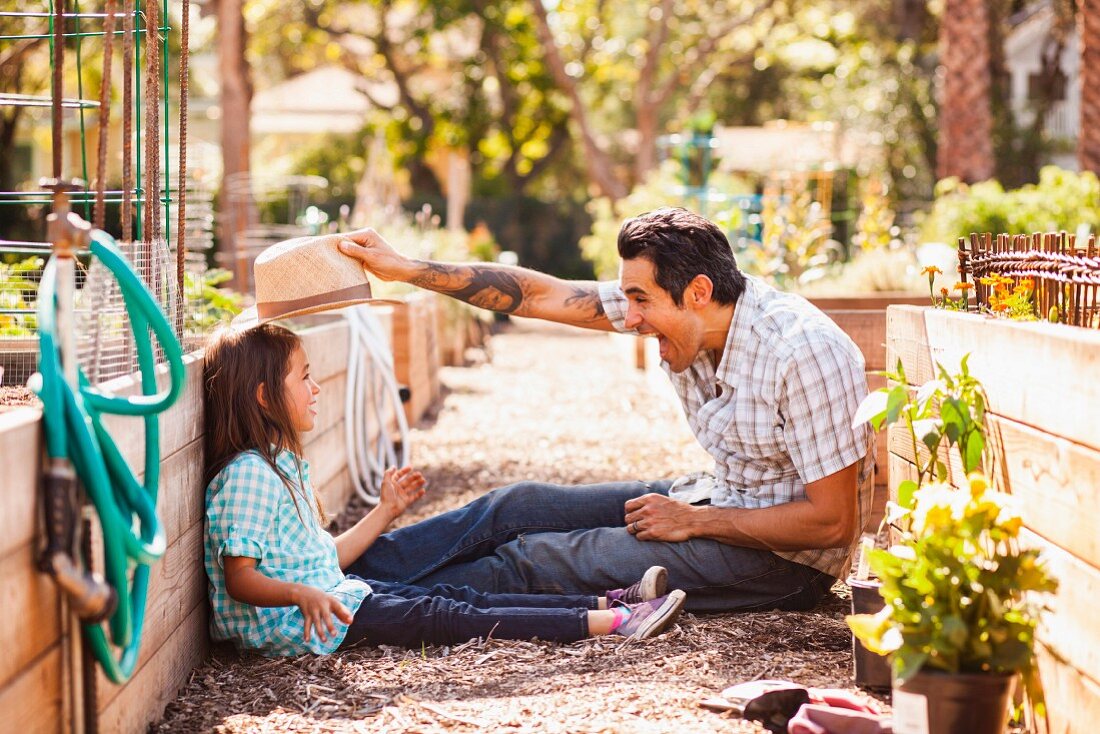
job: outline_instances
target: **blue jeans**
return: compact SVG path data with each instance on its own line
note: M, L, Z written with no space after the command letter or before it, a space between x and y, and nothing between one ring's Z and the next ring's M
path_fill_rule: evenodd
M347 647L363 640L373 645L393 645L415 648L423 644L458 644L478 637L529 640L536 637L545 641L570 642L588 637L587 610L597 608L597 597L589 596L483 594L470 588L439 585L428 588L369 579L372 590L359 607L341 645Z
M734 546L707 539L672 542L639 541L624 528L624 502L652 491L667 494L671 481L643 482L633 481L569 487L528 481L491 491L463 507L383 535L345 571L363 577L429 586L437 584L463 585L492 593L597 594L632 584L653 564L668 568L670 587L687 591L686 608L693 611L805 610L816 606L835 579L815 569L786 560L768 551Z

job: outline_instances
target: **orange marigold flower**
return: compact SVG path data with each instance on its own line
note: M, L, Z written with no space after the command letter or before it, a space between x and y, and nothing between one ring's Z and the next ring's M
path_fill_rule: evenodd
M1020 287L1029 291L1034 289L1034 280L1031 278L1025 278L1020 281L1019 286Z
M946 298L949 292L947 288L943 287L939 290L941 290L941 294Z
M997 300L994 304L991 300L991 306L993 311L998 312L1004 312L1009 309L1009 305L1005 302Z
M929 265L922 270L920 274L932 276L938 274L942 275L942 271L934 265Z
M968 291L973 288L973 284L968 282L958 282L952 287L956 290L964 292Z

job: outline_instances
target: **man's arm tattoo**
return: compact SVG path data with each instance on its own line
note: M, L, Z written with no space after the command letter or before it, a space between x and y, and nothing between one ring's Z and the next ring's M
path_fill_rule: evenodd
M417 274L407 281L411 284L447 295L482 308L509 314L517 313L523 304L525 298L523 277L507 270L493 267L457 265L430 262L423 264Z
M605 318L605 310L598 292L598 287L588 286L572 286L572 294L564 300L564 306L584 311L587 319L594 321Z

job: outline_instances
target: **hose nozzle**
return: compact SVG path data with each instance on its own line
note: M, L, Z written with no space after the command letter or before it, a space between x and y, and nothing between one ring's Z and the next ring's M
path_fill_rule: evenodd
M47 543L39 561L39 569L52 575L66 596L74 612L83 620L89 623L100 622L112 615L117 605L116 591L101 578L78 567L70 554L76 523L76 476L70 463L63 459L53 458L43 478Z

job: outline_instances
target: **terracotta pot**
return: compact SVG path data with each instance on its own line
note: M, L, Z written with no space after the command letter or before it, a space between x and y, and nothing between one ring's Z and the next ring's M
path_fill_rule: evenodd
M894 731L903 734L1004 734L1009 718L1009 704L1017 678L1016 674L974 673L955 674L923 669L903 684L893 683L893 709Z

